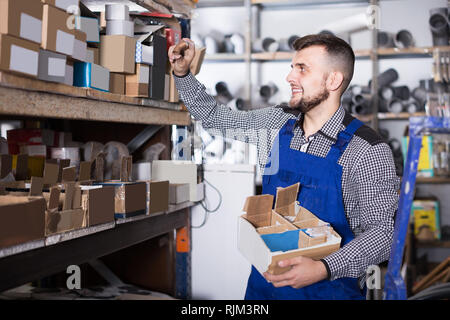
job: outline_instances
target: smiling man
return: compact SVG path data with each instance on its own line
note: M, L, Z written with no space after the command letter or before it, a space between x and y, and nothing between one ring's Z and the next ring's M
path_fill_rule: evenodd
M364 299L364 285L365 273L368 266L388 260L393 234L394 216L398 203L399 179L396 175L393 158L390 148L377 133L346 112L340 104L341 96L352 80L355 56L351 47L342 39L328 35L308 35L297 40L294 44L295 52L291 65L291 70L286 79L291 88L291 98L288 106L280 105L252 111L234 111L216 102L188 70L194 54L194 45L188 38L189 47L183 54L173 54L174 47L169 48L169 58L174 71L176 85L181 97L191 114L210 132L257 145L260 165L263 170L263 193L276 195L276 188L289 186L300 181L298 201L322 220L329 222L342 238L340 250L320 260L301 257L281 261L280 266L291 266L290 270L280 275L261 274L253 267L247 284L246 299ZM272 163L277 163L275 170Z

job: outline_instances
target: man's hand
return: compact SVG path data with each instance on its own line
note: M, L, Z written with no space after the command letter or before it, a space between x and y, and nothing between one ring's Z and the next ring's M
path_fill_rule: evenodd
M195 45L193 41L187 38L184 38L180 41L184 41L189 44L188 48L184 50L184 52L180 54L176 54L173 52L176 45L171 46L168 51L168 56L174 72L175 76L182 76L186 75L189 71L190 65L194 57L195 51Z
M273 284L275 287L290 286L297 289L318 282L327 278L327 271L323 262L300 256L290 259L280 261L278 264L281 267L291 266L291 269L279 275L272 275L266 272L264 274L265 279Z

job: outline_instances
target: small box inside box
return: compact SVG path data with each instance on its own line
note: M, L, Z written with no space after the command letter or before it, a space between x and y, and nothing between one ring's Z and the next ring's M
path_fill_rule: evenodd
M246 213L239 218L239 232L238 247L241 252L255 267L261 273L266 271L273 274L280 274L288 270L277 265L279 261L297 256L305 256L314 259L320 259L338 250L340 246L341 238L328 223L321 220L305 208L301 207L296 200L300 185L298 183L286 188L278 188L276 206L272 211L273 195L263 195L248 197L243 209Z

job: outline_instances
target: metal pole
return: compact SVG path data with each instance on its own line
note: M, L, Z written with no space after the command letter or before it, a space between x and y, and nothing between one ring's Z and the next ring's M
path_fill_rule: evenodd
M379 15L378 16L379 8L379 0L370 0L370 5L375 7L371 10L378 9L374 11L372 11L374 15L374 24L372 30L372 47L370 57L371 55L372 67L372 79L371 84L372 102L372 110L373 116L371 121L371 125L374 130L378 131L378 105L379 101L378 92L378 76L379 72L378 53L378 25L381 21L378 21Z

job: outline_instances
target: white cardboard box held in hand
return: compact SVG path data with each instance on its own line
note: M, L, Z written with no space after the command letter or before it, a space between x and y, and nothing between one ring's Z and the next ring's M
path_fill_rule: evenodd
M296 200L300 184L296 184L285 188L277 188L277 197L274 209L272 211L273 196L268 194L248 197L243 210L247 213L239 217L238 248L242 255L261 273L268 272L274 274L280 274L287 271L289 267L282 268L277 265L279 261L299 256L305 256L314 259L320 259L338 250L340 246L341 238L332 228L329 224L319 219L306 209L300 206ZM299 229L298 249L282 251L271 251L261 235L278 234ZM322 229L325 227L328 232L317 241L314 236L310 237L307 232L318 228Z

